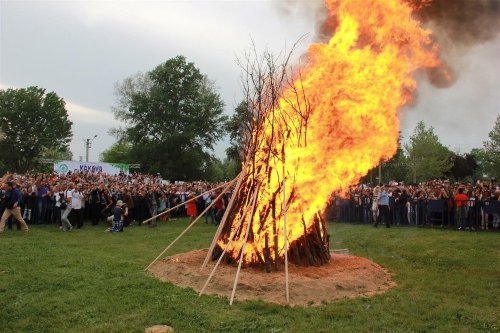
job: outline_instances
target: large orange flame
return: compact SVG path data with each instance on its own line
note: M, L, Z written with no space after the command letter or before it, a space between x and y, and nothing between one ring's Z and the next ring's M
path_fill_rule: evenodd
M302 236L306 229L312 228L315 213L325 209L332 192L344 190L356 182L382 160L391 158L396 151L399 128L398 113L410 99L417 84L412 77L418 69L439 66L437 50L430 39L430 31L423 29L417 21L412 18L412 8L402 0L324 0L330 19L339 22L335 33L327 43L316 43L309 46L306 65L302 67L293 85L284 90L275 109L264 121L261 142L272 142L276 152L284 152L285 158L267 158L269 151L264 144L255 151L255 162L264 164L260 169L248 164L246 171L254 173L261 186L252 225L252 237L245 249L245 262L257 262L257 253L263 253L266 232L271 239L278 234L279 255L283 255L284 242L283 231L282 197L272 195L282 185L283 169L286 175L287 209L287 234L290 243ZM237 257L244 241L245 233L241 231L227 250L233 257ZM307 132L299 135L296 126L303 121L297 110L307 110ZM274 218L269 214L263 214L272 199L278 207ZM249 215L244 221L243 231L251 220ZM219 239L219 245L224 247L227 242ZM276 137L274 133L286 133L281 137Z

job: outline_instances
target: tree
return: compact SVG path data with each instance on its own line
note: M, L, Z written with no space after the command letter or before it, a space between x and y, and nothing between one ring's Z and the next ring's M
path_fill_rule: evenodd
M410 137L410 141L405 146L405 150L407 154L408 167L413 176L413 182L421 181L429 179L442 177L452 166L451 158L452 154L448 148L441 144L438 137L434 132L433 127L426 128L424 122L420 121L417 125L412 136Z
M32 170L35 172L44 173L48 173L52 172L53 168L53 161L69 160L73 160L73 155L68 146L61 149L47 148L44 147L40 155L40 160L43 162L35 164Z
M388 183L390 181L410 181L409 176L408 162L404 152L403 146L401 144L403 138L400 132L398 139L398 149L395 155L389 160L382 164L382 179L380 182L384 183Z
M184 56L177 56L158 66L150 72L126 79L115 88L118 99L117 105L114 109L115 116L126 123L125 128L115 129L113 133L121 140L131 145L130 152L137 163L141 163L144 172L159 172L166 178L178 180L188 180L204 178L212 159L211 152L216 141L224 135L224 125L227 119L223 112L224 105L212 82L196 68L193 63L188 63Z
M226 154L228 159L239 161L242 161L244 152L244 148L246 143L248 139L249 129L250 124L252 120L252 115L248 107L248 103L245 101L243 101L235 108L234 113L229 119L226 124L226 130L229 134L230 140L230 146L226 150Z
M225 129L229 133L230 145L226 150L226 158L225 163L226 167L230 167L232 171L226 172L234 176L241 171L241 167L244 156L244 151L245 147L248 142L248 136L250 132L250 128L252 119L252 114L246 101L242 101L235 109L233 114L226 123Z
M368 173L362 180L363 183L388 183L391 181L410 181L409 172L407 158L404 153L404 150L401 144L402 139L401 132L398 139L398 149L395 155L391 159L381 163L381 165L375 167L371 170ZM382 178L378 180L379 167Z
M452 165L450 169L446 174L456 180L467 180L465 179L471 180L473 179L479 166L476 160L476 157L471 153L462 155L456 154L452 154L451 161Z
M132 146L131 144L126 143L118 141L118 142L114 143L111 147L107 149L101 154L100 159L102 162L115 163L119 163L130 164L135 163L131 154Z
M493 177L500 178L500 113L497 117L495 124L493 128L489 133L490 140L483 142L483 148L473 150L471 154L474 154L478 161L478 163L482 172L484 177Z
M0 138L0 147L2 148L1 163L7 170L18 172L24 172L35 167L39 158L49 151L63 151L68 150L68 145L72 137L72 123L69 119L64 100L53 92L46 93L45 89L31 86L27 88L0 90L0 128L3 134Z
M218 182L226 180L224 166L223 161L217 158L213 157L210 164L208 166L207 175L206 180L213 182Z
M73 159L73 155L68 146L64 146L66 147L58 148L48 148L44 147L41 153L41 157L42 159L53 160L71 160Z
M241 169L241 162L233 159L230 159L226 158L223 163L224 169L225 179L229 180L234 178L240 173Z

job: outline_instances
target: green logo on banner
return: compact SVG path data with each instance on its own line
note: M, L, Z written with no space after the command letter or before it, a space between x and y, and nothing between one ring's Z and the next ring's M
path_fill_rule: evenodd
M67 165L63 163L59 165L58 170L59 173L64 173L68 172L68 168L69 169Z

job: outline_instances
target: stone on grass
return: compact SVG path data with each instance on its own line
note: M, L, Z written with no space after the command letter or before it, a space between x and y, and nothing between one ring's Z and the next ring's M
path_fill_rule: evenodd
M145 329L145 333L174 333L175 331L172 327L165 325L154 325L156 326L152 326Z

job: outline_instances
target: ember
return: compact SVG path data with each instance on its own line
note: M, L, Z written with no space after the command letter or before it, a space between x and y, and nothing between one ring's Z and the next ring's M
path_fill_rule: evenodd
M337 22L335 33L327 43L315 43L309 47L305 65L288 77L286 71L267 71L265 77L259 65L246 67L252 85L248 91L248 106L254 116L246 142L245 164L223 221L209 252L216 260L224 249L230 260L276 268L286 253L292 262L301 265L321 265L329 262L328 233L321 215L332 192L340 192L355 183L382 160L388 159L396 152L399 126L398 113L405 104L409 102L416 85L412 75L421 68L439 67L437 48L430 39L430 32L424 29L412 17L412 9L407 2L399 0L372 1L364 0L326 0L325 5L332 23ZM272 57L264 57L265 68L273 68L274 63Z

